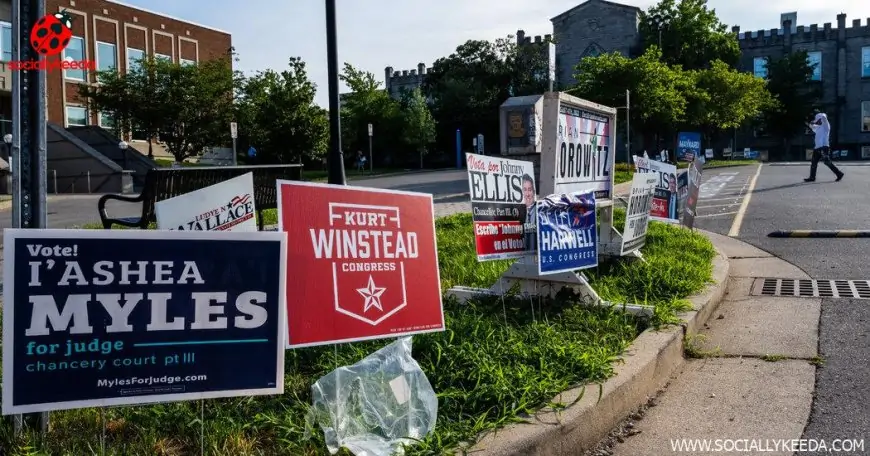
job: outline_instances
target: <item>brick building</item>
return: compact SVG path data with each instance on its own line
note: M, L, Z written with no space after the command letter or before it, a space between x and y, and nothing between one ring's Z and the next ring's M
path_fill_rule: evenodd
M145 54L162 57L181 64L190 64L214 58L230 58L231 35L227 32L110 0L46 0L46 13L55 13L64 10L71 15L73 38L61 56L76 61L93 61L99 70L114 68L125 71ZM91 125L111 128L112 120L109 116L90 112L78 95L78 84L95 84L95 73L79 69L57 70L47 72L48 121L65 127ZM0 49L3 61L11 60L11 1L0 0ZM7 68L0 76L0 117L11 119L11 73ZM136 142L141 139L134 135L132 144L138 149Z

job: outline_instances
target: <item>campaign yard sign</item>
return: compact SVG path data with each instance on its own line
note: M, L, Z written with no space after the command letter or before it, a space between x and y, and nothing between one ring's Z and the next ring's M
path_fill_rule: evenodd
M621 251L621 255L625 255L630 252L638 250L645 245L649 219L655 187L659 178L652 173L634 173L626 214Z
M696 215L697 202L699 197L702 175L702 171L703 163L697 160L690 165L688 171L684 174L688 174L688 192L686 200L685 207L683 214L683 225L691 229L693 226Z
M571 193L591 188L595 191L595 197L599 199L611 198L614 157L610 148L612 126L609 117L583 108L562 104L560 108L558 119L558 132L556 156L555 183L556 192Z
M701 135L697 132L678 132L677 159L681 159L685 161L690 161L701 155Z
M536 246L535 235L537 228L535 213L536 190L533 164L529 162L503 159L467 153L466 158L476 248L478 261L514 258L535 252Z
M143 231L6 229L4 234L3 391L2 411L4 415L67 409L283 393L285 294L283 284L286 238L284 233L242 233Z
M636 173L653 173L658 179L653 199L653 203L650 215L653 220L674 224L679 223L678 198L678 182L677 169L675 165L647 159L637 156L633 157Z
M278 180L279 231L284 231L294 243L287 256L287 347L291 348L358 341L440 331L445 330L434 223L434 208L431 194L293 181Z
M598 266L598 251L595 196L595 191L591 190L585 193L575 192L570 194L552 195L537 202L538 235L538 271L541 275L567 272Z
M162 230L217 231L257 231L255 212L253 173L247 173L220 183L155 203L155 212L158 228Z

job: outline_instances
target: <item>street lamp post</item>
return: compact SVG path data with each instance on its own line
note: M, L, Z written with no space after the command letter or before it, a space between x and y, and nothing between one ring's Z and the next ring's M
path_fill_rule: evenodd
M11 134L6 134L2 137L5 145L6 160L9 165L9 172L6 177L6 187L9 193L12 194L12 175L11 177L12 169L11 145L13 138Z
M6 155L7 161L11 161L11 145L13 138L11 134L7 134L3 136L3 140L5 145L6 151Z
M125 141L121 140L118 144L119 148L122 152L124 167L125 170L128 169L127 162L127 153L128 143Z
M341 148L340 108L339 91L339 74L337 48L336 15L336 0L325 0L326 12L327 57L328 69L329 112L330 130L329 148L327 157L328 171L328 182L331 184L346 185L343 154Z

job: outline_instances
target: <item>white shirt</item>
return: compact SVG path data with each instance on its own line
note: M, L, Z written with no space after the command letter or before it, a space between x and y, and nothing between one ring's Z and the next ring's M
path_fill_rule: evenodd
M815 150L824 147L829 147L830 124L825 114L821 113L816 115L815 121L821 120L821 124L817 125L814 123L810 125L815 134Z

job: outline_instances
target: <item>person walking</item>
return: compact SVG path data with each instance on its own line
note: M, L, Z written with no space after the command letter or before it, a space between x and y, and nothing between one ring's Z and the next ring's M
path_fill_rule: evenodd
M830 124L825 113L817 113L813 122L808 125L815 132L815 143L811 161L810 172L810 176L803 181L808 182L814 182L816 178L817 167L820 160L823 160L825 165L837 176L836 181L840 181L844 177L844 173L837 168L832 162L830 158L830 146L829 142L830 130Z

